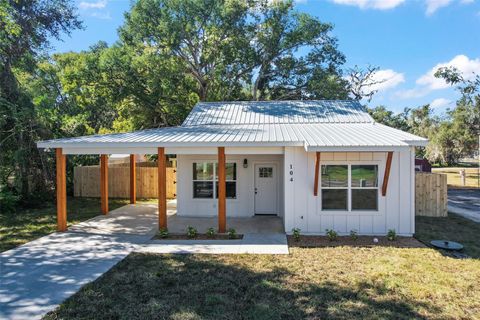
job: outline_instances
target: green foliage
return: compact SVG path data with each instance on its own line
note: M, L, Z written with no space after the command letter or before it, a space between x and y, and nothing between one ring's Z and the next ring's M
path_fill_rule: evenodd
M227 232L228 234L229 239L235 239L237 238L237 234L235 229L233 228L229 228Z
M11 214L16 212L17 207L19 203L20 197L10 190L0 190L0 213L5 214Z
M186 75L200 101L236 100L345 98L348 94L339 66L345 62L345 57L338 51L336 40L330 33L333 27L308 14L295 11L292 1L279 1L273 2L265 0L252 1L234 0L141 0L136 2L130 13L126 13L126 23L120 28L121 43L130 49L147 56L152 52L162 61L159 65L171 62L176 69L170 75ZM311 49L305 54L298 54L305 48Z
M354 230L354 229L350 231L350 238L355 241L358 239L358 234L357 230Z
M198 232L196 228L192 226L187 226L187 237L191 239L196 238L198 234Z
M160 228L157 234L159 236L157 237L164 238L168 238L169 234L168 228Z
M299 241L300 239L300 233L301 229L297 228L293 228L292 231L292 235L295 241Z
M331 229L326 229L326 234L330 242L331 241L336 241L338 237L338 234L335 230Z
M389 241L393 241L396 240L397 236L396 231L393 229L389 229L387 233L387 238Z
M206 234L208 238L213 238L215 237L216 233L215 229L213 227L209 227L211 228L208 228Z

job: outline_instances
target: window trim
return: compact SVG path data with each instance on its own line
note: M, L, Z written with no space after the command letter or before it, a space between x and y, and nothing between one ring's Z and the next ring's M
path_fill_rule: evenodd
M216 186L218 181L216 169L218 165L218 160L208 159L204 159L202 160L192 160L190 166L191 171L192 175L190 179L191 192L190 193L192 200L197 201L217 201L218 199L216 190ZM204 162L213 164L213 172L212 179L208 180L193 180L193 167L194 163L204 163ZM194 197L194 182L212 182L213 186L213 198L198 198ZM235 198L230 198L228 197L224 198L228 201L237 201L239 197L238 192L239 170L238 172L239 165L239 161L234 160L232 161L226 161L226 163L234 163L236 168L236 180L226 179L225 183L226 182L235 182Z
M385 207L385 197L381 197L381 186L383 177L380 173L384 170L385 162L381 160L327 160L320 162L319 189L319 195L317 201L319 210L317 210L317 214L340 215L374 215L382 215ZM377 187L368 187L362 188L356 187L352 187L351 174L351 165L377 165L378 167ZM346 165L348 168L348 183L347 187L322 187L322 180L321 167L324 165ZM364 209L358 210L352 210L352 189L377 189L377 209L369 210ZM322 189L347 189L347 210L337 209L322 209Z

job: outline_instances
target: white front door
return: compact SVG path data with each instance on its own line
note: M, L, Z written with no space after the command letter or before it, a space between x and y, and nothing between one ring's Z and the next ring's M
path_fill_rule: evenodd
M277 214L277 172L275 164L255 164L255 188L254 190L255 194L255 214Z

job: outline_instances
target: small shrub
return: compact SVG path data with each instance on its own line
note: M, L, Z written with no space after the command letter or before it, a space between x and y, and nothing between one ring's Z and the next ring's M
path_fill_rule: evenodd
M216 233L215 229L213 227L209 227L206 233L206 234L208 238L214 238Z
M228 231L228 237L231 239L235 239L237 238L237 234L235 229L234 228L230 228Z
M191 226L188 226L187 229L187 237L191 239L197 237L198 233L197 229Z
M397 237L396 232L394 229L389 229L387 235L387 239L390 241L392 241L396 240Z
M300 239L300 233L301 229L297 228L293 228L292 231L292 235L295 241L299 241Z
M350 238L354 241L356 241L358 238L358 234L356 230L354 229L350 231Z
M158 237L163 238L167 238L169 235L168 229L166 228L161 228L158 233Z
M9 190L2 190L0 193L0 212L7 214L15 213L20 201L20 197L13 192Z
M326 229L326 234L328 238L330 241L334 241L337 240L338 234L335 230L331 229Z

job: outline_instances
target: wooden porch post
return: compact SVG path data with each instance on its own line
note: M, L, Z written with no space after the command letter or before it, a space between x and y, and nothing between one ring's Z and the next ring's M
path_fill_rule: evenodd
M218 207L218 227L219 233L226 233L226 174L225 169L226 165L225 160L225 147L218 147Z
M136 201L136 158L135 154L131 154L130 157L130 203L135 205Z
M389 176L391 168L391 164L392 160L393 152L388 152L386 163L382 188L382 196L386 196L388 186Z
M167 228L167 210L166 187L166 162L165 151L164 147L159 147L158 150L158 198L159 220L159 229Z
M62 152L62 148L56 148L56 185L57 207L57 230L62 232L67 230L67 221L66 198L66 156Z
M109 210L108 209L108 156L104 154L101 155L100 168L100 182L101 204L101 210L102 214L106 215L107 214Z
M318 187L319 175L320 157L320 152L316 152L315 170L314 187L314 196L317 196L318 194Z

